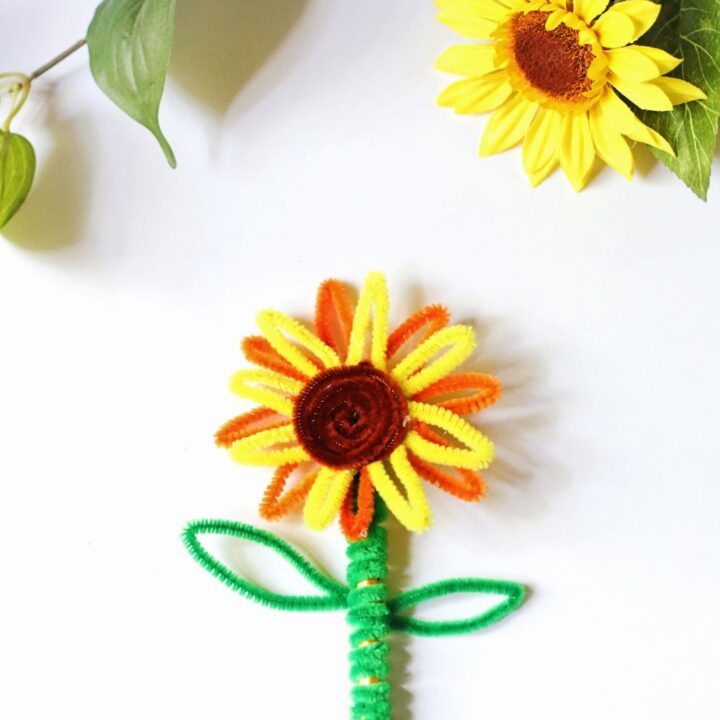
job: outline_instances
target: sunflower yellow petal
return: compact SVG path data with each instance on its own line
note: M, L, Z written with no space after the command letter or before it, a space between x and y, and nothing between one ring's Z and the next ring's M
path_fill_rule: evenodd
M288 394L295 395L303 389L303 383L280 374L265 370L253 370L238 371L230 378L230 386L232 391L242 398L254 401L272 409L279 413L288 417L292 417L293 411L293 403Z
M564 119L563 134L559 152L559 160L562 168L576 191L581 191L586 184L595 158L595 149L590 131L587 113L567 114Z
M678 78L661 77L652 81L652 85L659 88L669 99L673 106L696 100L707 99L707 95L699 88L688 82Z
M520 94L516 94L493 113L485 128L481 141L479 152L482 157L504 151L520 142L523 138L537 110L537 105L526 100Z
M574 5L574 13L577 15L588 24L605 10L610 0L575 0Z
M570 13L563 9L557 9L550 12L546 21L545 25L545 29L549 32L551 32L558 27L561 23Z
M351 365L356 364L363 360L365 355L366 335L370 333L370 349L369 358L375 368L385 371L387 350L389 301L387 288L384 276L378 272L372 272L367 276L359 297L350 335L346 364Z
M493 0L435 0L438 11L437 19L465 37L473 39L489 39L493 32L497 29L498 23L506 17L508 13L507 7Z
M501 22L506 18L509 12L509 4L500 0L435 0L435 4L440 12L446 13L470 19L478 17L484 18Z
M672 110L673 105L667 94L653 82L639 83L627 81L612 74L608 76L609 83L619 92L634 104L645 110L660 111L665 111Z
M422 480L417 474L409 462L405 447L401 444L391 455L390 462L404 491L404 495L398 488L395 482L388 473L382 461L375 462L368 466L368 472L373 485L389 509L406 528L415 532L420 532L429 527L432 515L422 485Z
M608 69L608 60L605 52L594 58L587 70L587 77L594 81L602 81L603 85Z
M236 441L230 446L229 453L232 459L241 464L247 465L270 466L277 466L302 462L309 459L308 453L299 445L295 444L288 447L275 447L297 442L294 427L291 422L281 426L260 431Z
M441 445L424 438L416 430L410 430L404 442L411 451L426 461L461 468L476 470L486 468L493 459L494 449L492 442L478 430L457 414L447 409L421 402L410 402L408 405L411 418L429 424L442 430L467 447L460 447Z
M655 65L660 75L664 75L679 66L682 60L673 56L665 51L654 47L638 45L632 45L635 52L640 53L652 61Z
M424 341L392 369L391 374L407 395L414 395L450 373L470 355L475 346L475 332L471 327L463 325L456 325L438 330Z
M338 514L353 477L352 471L348 470L339 471L328 467L322 467L319 471L310 491L304 509L304 516L305 522L311 529L321 530L327 527Z
M615 3L606 14L615 13L622 14L631 20L634 28L633 34L628 42L632 42L636 40L648 30L654 24L658 17L661 8L660 4L652 2L649 0L623 0L625 1Z
M656 64L653 60L633 46L610 50L605 53L608 60L608 66L609 70L624 81L635 82L644 82L656 78L661 74Z
M447 87L440 95L437 101L441 106L454 108L457 114L481 113L496 109L511 95L512 89L504 72L499 72L479 78L471 78L454 83Z
M303 325L282 313L272 310L266 310L259 313L257 317L257 324L263 334L275 350L289 362L299 371L311 377L318 373L320 369L307 356L299 347L288 340L286 335L292 337L321 361L325 368L338 366L341 362L334 350L327 345Z
M473 18L469 19L446 13L438 13L437 19L468 39L490 39L498 26L497 22L488 20L483 18Z
M626 45L631 41L635 31L635 27L631 19L622 13L616 13L611 10L601 15L593 27L603 48L618 48Z
M628 180L632 179L634 164L633 156L628 144L619 131L610 124L606 122L596 103L589 111L589 124L596 151L600 158L607 164L625 176Z
M439 70L469 77L476 77L484 75L497 69L496 48L494 44L464 44L451 47L442 54L435 62L435 67Z
M558 164L558 158L555 154L544 166L533 172L528 174L529 179L532 186L536 187L540 184L554 171Z
M645 125L638 119L630 109L611 89L607 88L602 99L594 106L601 115L604 122L608 123L622 134L630 138L674 155L674 151L667 141L658 133Z
M523 146L523 165L527 174L531 175L542 169L556 156L561 136L562 124L562 116L553 110L541 108L528 129Z

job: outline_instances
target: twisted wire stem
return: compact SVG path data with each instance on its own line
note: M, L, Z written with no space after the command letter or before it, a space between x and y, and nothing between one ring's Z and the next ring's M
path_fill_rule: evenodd
M390 627L385 580L387 572L387 532L381 524L386 515L385 507L378 507L366 539L350 543L347 549L348 563L347 578L349 587L347 620L351 627L350 677L353 684L351 720L391 720L390 689L388 678L388 659L389 649L386 640Z

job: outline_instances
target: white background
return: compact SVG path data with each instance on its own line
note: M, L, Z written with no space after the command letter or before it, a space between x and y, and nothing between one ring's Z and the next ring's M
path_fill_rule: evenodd
M0 594L1 716L9 720L151 718L342 718L348 713L347 628L342 613L298 616L263 609L233 594L187 558L178 536L192 518L219 517L254 522L268 472L235 466L211 441L217 425L248 407L228 392L225 378L242 364L238 341L254 330L255 311L270 306L307 320L319 281L334 274L358 286L370 268L388 273L394 322L427 301L446 302L459 320L475 323L481 341L469 367L496 373L507 387L503 401L476 421L497 443L498 459L487 474L490 495L481 506L466 505L429 489L437 524L424 536L410 538L391 526L394 589L456 575L478 575L524 581L533 591L523 610L489 631L461 638L402 640L392 649L397 720L552 718L556 720L718 718L718 600L720 368L720 253L718 165L709 203L705 206L646 152L637 151L639 171L631 184L607 168L578 196L559 172L536 191L524 179L519 150L483 160L475 156L484 118L458 118L432 101L449 79L431 69L435 56L459 39L436 21L429 1L180 0L173 64L160 118L180 161L171 172L151 136L119 112L93 85L84 50L41 80L14 127L36 145L40 166L31 196L0 242L1 367L0 384L2 583ZM95 3L4 0L1 69L29 71L83 35ZM316 535L295 519L273 527L339 578L344 572L344 542L336 527ZM216 550L279 590L305 588L269 556L222 544ZM427 610L433 618L478 608L460 602Z

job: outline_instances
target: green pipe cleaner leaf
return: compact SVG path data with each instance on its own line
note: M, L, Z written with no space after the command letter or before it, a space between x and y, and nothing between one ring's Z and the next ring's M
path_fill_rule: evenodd
M469 633L492 625L514 611L522 604L526 592L524 586L515 582L477 578L455 578L429 584L403 593L388 602L391 615L391 625L393 629L420 636L438 636ZM480 614L464 619L440 621L428 621L397 614L401 610L417 606L423 602L456 593L476 593L498 595L505 599Z
M252 600L279 610L312 611L346 609L348 588L323 574L292 546L273 534L246 524L223 520L199 520L190 523L184 531L182 537L184 543L192 557L202 566L235 591ZM273 592L239 576L210 554L202 545L197 537L204 534L223 535L247 540L267 547L286 559L311 583L323 593L318 595L289 595Z

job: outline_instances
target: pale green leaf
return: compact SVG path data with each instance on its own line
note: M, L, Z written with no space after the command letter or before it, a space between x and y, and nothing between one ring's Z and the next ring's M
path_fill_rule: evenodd
M670 75L682 78L703 90L709 98L677 106L672 112L642 112L643 120L667 139L675 150L677 158L655 148L650 150L702 199L706 200L716 142L720 109L720 0L663 0L661 14L654 26L642 39L642 44L658 47L683 60L680 66Z
M160 128L158 116L171 53L175 7L175 0L104 0L97 8L87 34L91 70L96 83L109 98L130 116L151 131L160 144L171 167L176 165L174 154Z
M24 137L18 134L3 132L0 136L0 228L10 220L20 207L29 193L33 180L36 164L34 149L29 141Z

